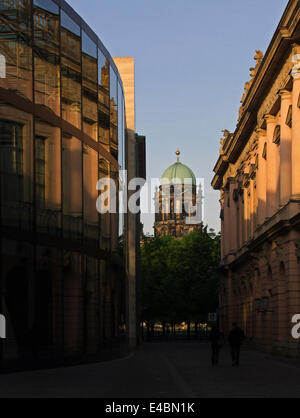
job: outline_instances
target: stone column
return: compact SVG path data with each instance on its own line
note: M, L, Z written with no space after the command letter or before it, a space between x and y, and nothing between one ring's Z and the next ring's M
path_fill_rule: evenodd
M294 49L295 62L295 66L293 69L293 81L292 104L293 108L292 113L292 198L296 199L300 199L300 177L299 172L300 150L300 85L300 59L296 59L300 54L300 45L296 45Z
M221 243L221 259L222 261L225 255L225 237L224 220L224 197L221 191L220 207L221 206Z
M267 202L266 213L268 218L272 217L278 209L278 201L277 201L279 181L279 174L277 168L277 145L273 141L274 132L277 124L277 118L271 115L266 115L265 118L267 125Z
M248 187L245 187L244 190L244 229L243 227L244 233L244 243L246 243L249 239L249 235L248 231L249 231L248 227L249 223L248 214L248 203L249 205L248 198Z
M230 251L234 252L237 251L237 221L238 223L237 215L237 211L236 202L235 202L233 197L235 188L236 188L236 184L233 180L230 184L230 190L229 188L230 198L230 229L229 233L231 237L230 244Z
M267 195L266 197L267 175L267 171L266 160L263 155L264 151L265 145L267 141L266 131L262 129L257 129L258 139L258 159L257 182L257 198L258 202L257 213L257 221L258 225L262 225L264 223L266 216L266 203Z
M286 123L289 109L292 103L292 92L285 90L280 90L281 100L281 123L280 121L281 128L280 151L280 206L287 204L291 196L292 176L292 166L291 162L292 156L292 130Z
M254 181L252 178L250 181L250 233L251 239L254 235L255 226L255 211L254 192Z
M238 246L239 248L242 247L243 243L243 228L244 228L243 224L244 220L243 218L244 216L243 197L241 193L244 193L240 191L239 192L238 198L239 212L239 220L238 218L239 226L239 241Z
M230 215L230 208L228 205L229 200L230 196L228 190L224 190L224 229L225 233L224 240L224 256L226 256L229 254L231 247L231 236Z

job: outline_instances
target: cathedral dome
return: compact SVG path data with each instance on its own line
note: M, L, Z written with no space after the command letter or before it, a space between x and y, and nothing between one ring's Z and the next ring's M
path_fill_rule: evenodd
M176 154L178 157L177 162L172 165L166 169L162 176L161 181L161 185L167 185L171 183L174 184L184 184L185 179L191 179L192 181L192 185L196 185L196 179L194 174L192 170L188 167L180 162L179 163L179 158L180 152L178 151L177 150Z

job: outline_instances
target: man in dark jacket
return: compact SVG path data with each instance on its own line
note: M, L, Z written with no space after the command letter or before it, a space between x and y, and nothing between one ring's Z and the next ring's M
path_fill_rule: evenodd
M245 338L245 335L242 329L237 326L237 323L233 323L233 329L230 331L228 339L231 349L232 358L233 366L239 366L240 353L240 349L243 342Z

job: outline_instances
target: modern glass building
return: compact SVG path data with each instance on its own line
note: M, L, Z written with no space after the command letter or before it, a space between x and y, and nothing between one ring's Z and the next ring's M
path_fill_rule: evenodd
M124 306L122 276L118 262L113 262L124 227L123 215L113 214L99 215L96 206L98 195L96 185L99 178L108 177L118 179L120 168L125 168L125 126L123 85L114 61L97 36L64 0L0 0L0 174L1 288L0 311L7 319L7 339L0 342L2 365L16 360L39 359L95 353L120 338L125 325L122 310Z

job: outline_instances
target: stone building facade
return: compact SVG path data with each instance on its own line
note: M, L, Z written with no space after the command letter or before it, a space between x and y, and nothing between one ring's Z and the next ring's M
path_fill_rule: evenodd
M256 64L251 70L251 80L246 83L237 126L233 134L226 130L221 141L220 156L214 169L215 175L212 184L215 189L220 191L222 230L222 277L220 289L220 323L225 332L229 332L232 322L236 321L243 327L248 338L264 351L294 356L300 356L300 343L291 336L293 315L300 313L300 109L300 5L298 0L290 0L280 22L265 56L258 50L255 56Z

